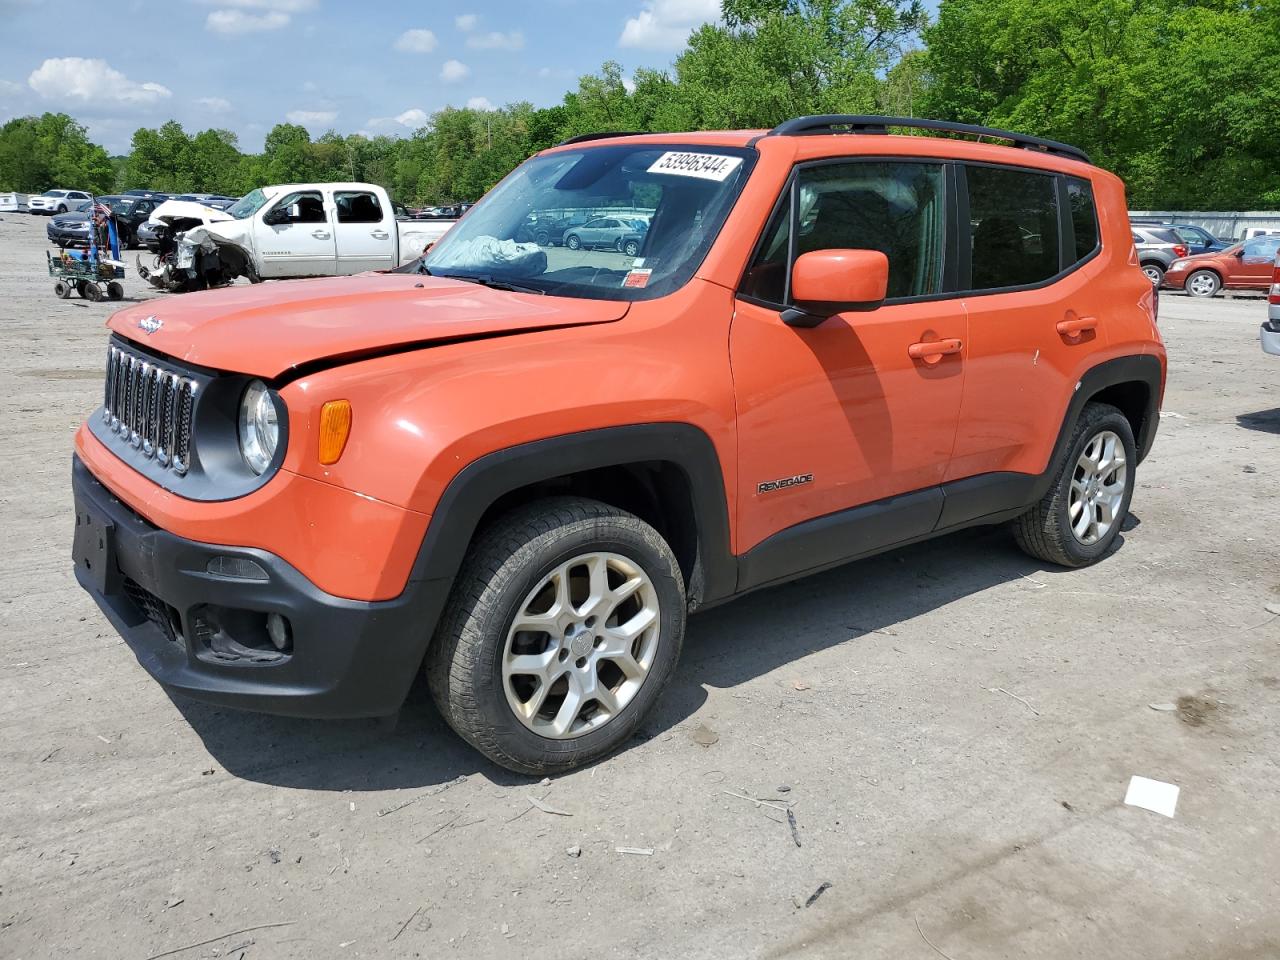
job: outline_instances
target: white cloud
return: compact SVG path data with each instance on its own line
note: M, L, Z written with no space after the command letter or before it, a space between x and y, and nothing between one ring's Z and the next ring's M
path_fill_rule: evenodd
M632 77L622 76L621 81L622 85L627 93L634 93L636 86L634 79Z
M523 48L525 40L524 35L519 31L504 33L495 31L471 36L467 38L467 46L474 49L491 49L515 51Z
M21 84L8 80L0 79L0 96L16 95L25 89Z
M642 8L637 16L628 19L618 40L619 46L653 50L675 50L683 46L692 30L704 23L716 20L720 13L719 0L650 0Z
M466 108L474 110L485 111L490 111L495 109L494 105L484 96L476 96L469 98L466 102Z
M376 130L390 130L395 131L397 127L406 129L415 130L425 125L430 116L424 110L417 108L410 108L393 117L374 117L369 119L366 124L369 129Z
M410 29L401 34L394 43L394 49L404 52L417 53L429 53L435 50L438 44L438 40L433 32L427 29Z
M232 104L227 99L220 97L201 97L196 100L197 104L214 113L224 113L229 112L232 108Z
M477 15L473 14L465 14L455 17L455 25L457 29L464 32L468 32L475 29L479 19Z
M467 77L471 72L468 66L455 59L450 59L444 63L440 75L441 80L450 83L457 82Z
M86 103L110 103L134 105L150 105L172 97L172 92L161 84L150 82L135 82L111 67L105 60L70 57L46 59L28 78L28 86L43 98L77 100Z
M280 29L289 24L291 17L287 12L271 11L260 14L245 13L241 10L217 10L209 13L206 19L206 28L212 32L231 35Z
M294 110L286 113L286 119L292 123L309 127L330 125L338 115L337 111L325 110Z
M423 110L416 108L411 108L394 117L395 122L407 127L420 127L428 119L428 114Z

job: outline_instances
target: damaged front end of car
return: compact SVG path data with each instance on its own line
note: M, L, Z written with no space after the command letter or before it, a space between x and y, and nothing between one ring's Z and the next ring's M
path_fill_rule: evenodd
M228 285L243 276L256 283L260 279L248 250L237 241L242 230L238 222L217 211L192 203L171 201L158 207L152 217L156 238L156 254L150 264L145 264L140 255L136 264L139 276L158 289L174 293L198 291ZM220 228L229 235L220 235Z

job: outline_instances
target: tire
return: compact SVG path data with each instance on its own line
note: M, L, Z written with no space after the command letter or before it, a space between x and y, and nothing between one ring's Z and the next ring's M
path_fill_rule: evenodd
M90 295L89 296L88 290L92 285L84 280L76 280L74 283L74 287L77 294L82 298L88 299Z
M568 249L576 251L581 247L581 239L576 235L571 235L565 240L565 245Z
M1221 290L1222 284L1221 278L1214 270L1202 269L1194 272L1187 277L1184 286L1187 293L1193 297L1208 299L1214 297Z
M122 300L124 295L124 287L117 281L113 280L107 283L106 289L108 299L115 301Z
M1145 262L1140 266L1143 272L1157 289L1163 282L1165 271L1164 267L1160 264L1156 262Z
M104 299L104 294L100 287L95 283L87 283L82 295L92 302L98 302Z
M61 203L56 209L55 215L59 215L63 214L67 212L67 207Z
M639 247L638 241L631 240L626 242L623 248L624 254L629 257L634 257L638 255Z
M1090 402L1084 407L1073 430L1050 488L1038 504L1013 522L1013 532L1020 548L1035 558L1067 567L1084 567L1101 559L1111 548L1127 515L1134 487L1134 472L1136 465L1136 445L1129 421L1120 410L1108 404ZM1080 465L1096 441L1115 438L1115 447L1123 450L1123 464L1115 465L1101 471L1100 480L1111 478L1112 484L1102 483L1096 488L1099 497L1105 499L1107 489L1115 489L1117 496L1110 504L1111 520L1104 532L1099 522L1096 538L1090 539L1088 527L1083 538L1073 528L1074 503L1083 500L1084 507L1076 516L1105 517L1108 506L1093 507L1085 494L1091 489L1087 470ZM1124 476L1116 478L1121 469Z
M537 775L566 770L599 760L625 743L656 702L673 673L682 646L686 609L682 574L670 547L651 526L630 514L594 500L572 497L555 497L531 503L502 517L476 539L465 558L426 660L427 679L434 700L443 717L460 736L495 763L519 773ZM615 574L627 583L642 582L610 615L602 603L602 618L582 618L592 597L581 598L583 558L596 558L611 590L619 587ZM512 632L517 616L552 615L556 602L565 612L554 632ZM610 618L635 625L642 613L653 619L631 641L609 631ZM545 653L544 680L510 669L517 654L529 663ZM594 682L612 706L578 686L580 704L576 710L569 705L567 685ZM520 700L533 712L526 720L516 713ZM608 637L621 645L610 660ZM634 670L625 674L619 666L624 657ZM565 594L556 594L556 584L564 584Z
M61 299L69 299L73 290L72 286L62 279L55 282L54 289L55 295Z
M546 230L540 230L535 234L534 241L538 246L546 246L550 245L550 237Z

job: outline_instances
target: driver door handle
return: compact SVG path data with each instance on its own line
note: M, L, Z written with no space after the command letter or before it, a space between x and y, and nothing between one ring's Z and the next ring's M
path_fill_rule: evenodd
M923 361L930 364L939 362L942 356L961 353L962 347L962 342L958 337L933 341L912 343L908 348L908 354L910 358Z
M387 239L389 235L386 231L380 229L371 230L371 235L374 239L383 240Z
M323 230L318 229L313 231L312 235L314 238L322 240L330 238L330 233Z

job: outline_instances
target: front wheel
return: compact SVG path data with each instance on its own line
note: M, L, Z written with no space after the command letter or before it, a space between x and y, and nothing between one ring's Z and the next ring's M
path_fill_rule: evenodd
M62 280L55 281L54 289L55 295L61 299L68 299L73 291L70 284Z
M60 204L56 209L56 214L62 214L66 213L67 209L65 205Z
M539 501L508 514L479 536L465 559L427 659L426 671L433 699L451 728L497 764L518 772L537 775L574 768L602 758L626 742L657 700L672 674L681 649L685 620L685 592L680 568L669 546L651 526L631 514L591 499L564 497Z
M1222 285L1220 277L1214 272L1206 269L1194 272L1188 277L1185 283L1185 289L1190 296L1201 298L1211 298L1217 294Z
M1159 288L1163 281L1165 272L1164 268L1158 263L1149 262L1142 264L1142 271L1155 287Z
M1112 547L1127 513L1133 492L1136 447L1130 422L1118 408L1105 403L1089 403L1084 407L1069 440L1062 463L1049 489L1038 504L1013 522L1014 535L1021 549L1039 559L1069 567L1084 567L1097 561Z
M577 251L581 246L581 239L576 235L571 235L565 240L565 245L571 250Z
M123 285L117 281L113 280L107 283L107 296L110 300L117 301L123 299L124 293Z

